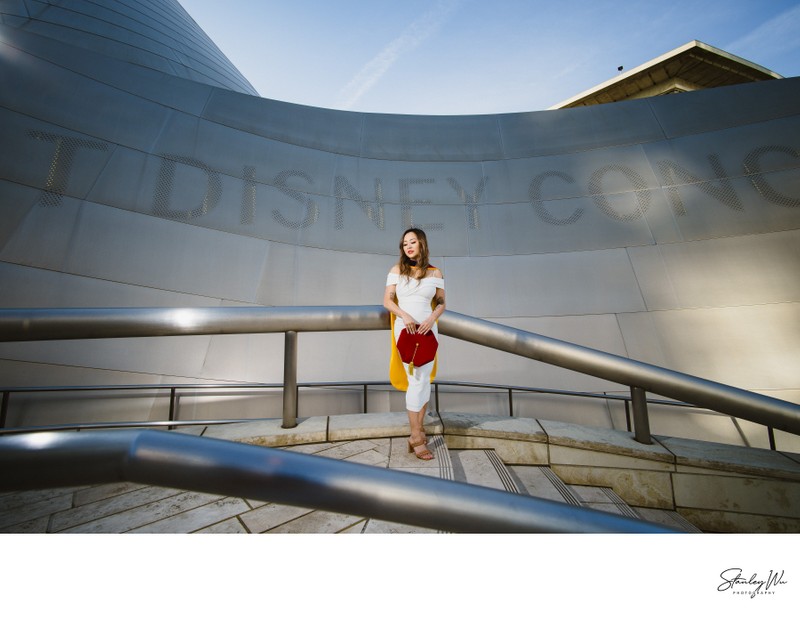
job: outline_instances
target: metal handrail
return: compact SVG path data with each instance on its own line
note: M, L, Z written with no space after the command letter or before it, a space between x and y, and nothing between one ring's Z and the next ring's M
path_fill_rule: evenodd
M0 438L0 490L40 489L53 487L128 482L231 496L344 513L450 532L483 533L675 533L666 527L609 513L463 483L294 452L208 438L152 430L75 433L41 433Z
M0 310L0 341L146 337L159 336L276 333L284 333L287 341L284 362L284 428L296 426L297 404L296 374L297 332L376 330L389 328L389 313L381 306L333 306L329 307L262 307L11 309ZM633 402L635 438L642 443L651 443L645 392L650 392L791 433L800 435L800 406L792 403L609 353L449 311L438 320L441 334L630 386Z

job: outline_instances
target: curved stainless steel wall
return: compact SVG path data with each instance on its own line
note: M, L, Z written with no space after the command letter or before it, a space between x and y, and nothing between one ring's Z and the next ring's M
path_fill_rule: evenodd
M65 0L50 2L35 0L6 0L0 8L0 18L3 23L20 30L90 51L102 57L109 57L175 76L254 95L258 94L253 87L185 11L177 0ZM135 74L136 68L130 68L127 74Z
M148 67L85 43L85 29L19 19L86 3L3 2L0 17L0 274L2 307L97 306L378 304L404 226L424 226L446 280L452 309L794 401L799 401L800 309L800 79L788 79L578 109L484 116L404 116L332 111L273 101L181 77L183 70ZM0 345L1 382L8 384L233 380L280 381L283 343L279 336L221 338ZM618 391L620 386L445 340L441 378L599 391ZM300 380L385 379L388 332L300 336ZM126 20L125 34L151 32L178 3L150 1L139 32ZM109 42L123 40L119 26L107 15L92 28ZM172 33L174 47L199 46L196 26ZM701 420L705 437L731 439L714 418ZM550 404L539 401L535 415L547 418ZM669 434L693 434L688 428L671 428Z

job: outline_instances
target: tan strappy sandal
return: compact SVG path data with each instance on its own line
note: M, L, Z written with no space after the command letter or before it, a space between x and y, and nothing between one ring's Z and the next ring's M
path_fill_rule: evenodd
M418 459L423 460L430 460L434 459L434 456L427 447L427 438L414 443L413 444L409 437L408 444L408 452L414 454ZM419 451L415 449L423 446L423 450Z

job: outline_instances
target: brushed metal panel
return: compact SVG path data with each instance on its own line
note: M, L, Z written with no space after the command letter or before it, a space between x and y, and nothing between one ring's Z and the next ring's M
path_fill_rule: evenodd
M69 136L80 136L84 134L100 139L114 138L114 142L145 150L159 134L169 115L168 110L151 102L50 64L30 60L26 55L16 63L9 63L9 55L0 55L0 105L14 111L23 112L30 117L55 124L70 130ZM21 91L18 86L27 84L30 88Z
M798 147L800 143L800 117L794 116L780 119L763 121L728 129L709 131L643 145L643 149L660 186L721 181L754 173L796 169L800 166L800 157Z
M41 205L37 203L27 212L13 234L9 235L5 245L0 255L3 261L23 265L45 268L62 271L67 267L72 247L71 237L80 218L81 201L71 198L64 198L58 207Z
M37 203L41 195L41 191L3 180L0 180L0 260L6 245L23 222L30 208Z
M175 155L193 159L197 158L196 146L199 133L200 119L194 115L181 112L169 111L162 107L166 117L165 123L159 131L158 135L154 137L149 145L133 147L135 149L157 156L170 156Z
M621 424L615 422L612 418L609 407L605 400L584 399L580 398L541 394L514 393L514 416L532 418L543 420L556 420L591 427L604 428L625 431L626 427L624 419Z
M132 398L125 390L105 392L101 395L93 392L13 394L5 426L11 428L111 422L123 422L167 419L169 408L169 391L142 391ZM133 380L142 380L141 376L137 374L126 374ZM96 377L99 373L93 372Z
M145 375L160 375L173 376L172 381L183 376L197 376L201 374L209 343L209 336L199 336L188 338L139 339L135 340L117 339L81 341L52 341L48 343L0 343L0 358L19 361L133 373Z
M647 100L666 136L670 138L708 131L728 128L800 114L800 78L787 78L779 80L764 81L717 88L676 95L669 95Z
M85 2L81 0L72 0L66 7L52 4L42 19L53 26L82 32L86 38L104 38L121 47L125 46L146 51L155 56L175 60L177 56L166 37L161 37L142 21L132 21L122 13L110 11L101 4Z
M488 202L514 202L562 199L593 195L598 193L611 194L659 187L659 181L655 178L642 144L617 147L607 147L572 153L484 162L483 166L486 177L486 197Z
M160 104L198 116L202 113L213 87L203 83L172 76L166 76L161 72L147 68L135 66L126 68L124 75L120 76L123 64L119 62L118 64L99 67L95 65L88 73L99 81L118 88L127 90Z
M394 247L386 251L393 253L398 253L397 245L401 235L407 227L412 226L422 228L427 234L431 255L435 257L461 256L467 252L468 226L468 221L462 206L446 206L433 204L429 205L414 203L407 205L401 204L399 208L389 205L390 217L395 217L399 224L395 224L394 234L391 242Z
M691 409L683 409L653 404L649 404L648 411L651 433L655 436L683 438L704 441L709 441L731 445L745 445L744 438L730 417L713 412ZM745 436L753 447L770 448L766 427L739 420L740 428L748 424L753 427L753 431ZM611 408L616 427L625 427L625 414L623 406L616 406Z
M800 381L800 366L797 361L800 345L800 303L781 304L620 314L618 316L629 357L750 390L783 390L795 388Z
M625 249L590 252L560 253L489 258L473 257L447 258L448 290L459 301L451 309L482 318L582 314L601 314L644 310L644 305L633 270Z
M442 380L494 383L557 389L593 392L601 392L619 387L612 383L585 375L518 357L511 357L498 351L486 348L480 348L465 342L445 338L440 346L438 376Z
M0 22L8 18L14 18L18 17L26 19L30 17L24 0L3 0L0 9ZM18 25L16 21L8 23Z
M298 337L298 381L343 381L371 379L388 380L389 365L390 335L388 331L361 332L305 333Z
M168 400L152 391L146 391L136 396L122 396L120 390L102 395L92 394L13 394L10 398L6 426L10 428L73 423L83 423L89 421L128 421L154 419L167 419L169 406ZM118 373L80 367L59 366L0 360L0 373L3 377L3 385L8 387L31 386L50 386L58 384L82 385L111 384L158 384L161 380L156 376L134 373Z
M333 181L338 155L329 152L311 149L293 144L267 139L204 120L200 120L196 132L196 137L175 138L184 145L181 150L163 148L160 142L155 153L179 153L201 159L216 171L243 180L252 181L267 185L284 187L298 192L331 195L333 188Z
M800 231L789 231L779 233L628 249L648 310L680 309L702 307L720 307L752 304L800 302Z
M357 113L321 109L243 95L224 90L214 90L202 115L208 120L257 135L307 147L354 155L360 152L362 115Z
M153 213L153 201L158 180L156 167L150 163L151 159L150 154L140 151L119 146L115 146L102 170L93 183L86 200L101 205L148 214Z
M0 171L3 179L41 189L39 196L42 205L57 207L63 195L84 198L113 153L114 145L99 138L85 135L44 123L34 118L18 114L0 107L0 142L5 151L0 152Z
M357 304L376 305L382 303L387 272L397 260L397 256L377 255L341 252L312 248L295 247L283 244L270 243L267 258L259 280L257 303L268 306L293 305L353 305Z
M743 177L729 180L731 195L719 200L697 186L687 185L676 187L674 191L663 190L681 236L680 241L704 240L731 236L791 230L800 228L800 215L797 210L800 204L800 169L765 174L759 181L759 188L754 187L751 178Z
M397 242L404 229L412 224L425 229L435 246L438 255L465 254L467 241L465 212L463 205L437 205L419 199L403 204L376 204L308 194L293 190L285 186L273 187L255 184L254 189L253 218L244 225L234 228L234 221L243 223L234 216L239 206L233 199L225 197L232 187L234 197L238 191L235 183L231 186L223 175L224 195L215 212L187 219L193 223L249 234L270 240L336 250L383 254L394 254L397 250ZM187 180L183 185L190 186Z
M10 13L2 13L0 16L0 27L4 26L8 26L14 28L18 28L23 27L29 18L24 16ZM22 2L22 0L18 0L16 1Z
M239 420L250 419L280 418L282 414L282 393L277 389L261 390L257 391L247 390L238 391L229 389L219 391L203 389L194 393L190 391L179 392L178 403L176 407L181 421L233 419ZM193 426L198 432L204 430L203 425Z
M265 334L261 335L235 335L211 337L199 376L205 379L224 382L231 381L274 383L283 383L283 362L284 336L280 334ZM262 416L281 417L280 407L271 414ZM328 380L336 379L329 376L321 379ZM301 341L308 333L298 337Z
M487 202L486 189L487 183L484 179L483 164L477 161L408 161L367 159L341 155L337 158L333 194L345 200L364 200L372 202L399 203L411 203L415 200L425 200L429 203L469 207Z
M498 131L497 118L493 115L469 116L413 116L365 114L362 155L366 157L400 161L483 160L497 159L503 157L503 145Z
M572 390L583 392L601 392L619 390L620 386L611 382L526 359L501 353L494 350L445 337L440 348L439 378L443 380L467 381L533 387ZM597 348L618 355L626 355L624 342L615 315L591 315L587 316L574 316L530 318L491 318L494 322L543 335ZM571 402L583 409L584 404L580 402ZM535 417L546 418L541 410ZM515 414L524 415L520 408ZM565 406L569 403L559 398Z
M217 299L103 280L45 269L2 262L0 266L0 284L3 288L0 298L0 308L44 308L127 307L195 307L218 306L222 302Z
M606 197L604 201L620 214L618 218L613 218L598 208L594 197L556 200L536 204L524 203L480 206L473 215L477 218L477 227L468 227L469 256L481 256L528 254L582 250L608 249L654 243L650 220L651 216L664 215L654 209L663 206L662 200L657 197L649 202L647 215L630 219L621 218L640 214L639 202L633 193Z
M111 39L101 34L97 34L57 23L40 20L34 20L25 25L26 30L42 37L65 41L77 46L90 49L100 55L120 59L130 63L146 66L168 74L182 76L184 68L161 56L144 49L135 47L117 40Z
M95 53L23 31L4 28L0 25L0 42L13 40L16 47L23 50L34 50L37 58L51 62L82 75L96 79L100 82L165 105L175 109L199 115L204 107L212 88L206 84L186 80L145 67L132 65L115 59L107 58L100 64Z
M145 65L181 76L196 74L204 77L204 81L254 94L255 90L179 5L161 6L138 3L135 12L125 10L126 5L115 2L84 2L76 0L68 4L41 3L42 8L36 12L36 20L25 24L25 29L71 43L78 43L96 53L113 56L119 59ZM152 27L169 22L173 28L163 30ZM39 3L29 2L29 7L36 7Z
M297 194L298 200L291 198L292 192L284 188L279 189L225 175L215 170L205 161L177 154L153 155L136 156L123 151L99 181L92 198L117 205L145 214L190 225L246 235L268 236L295 242L297 225L309 215L304 194ZM132 181L135 174L137 186L114 189L116 179ZM281 226L291 229L280 233Z
M597 315L566 316L533 318L527 317L505 318L492 320L501 324L542 335L567 341L575 344L587 346L592 345L595 349L622 356L627 356L625 345L616 316L612 314Z
M391 340L389 330L373 332L302 333L298 337L298 381L331 381L388 380L390 344ZM284 338L280 333L279 334L212 336L203 364L201 377L206 380L281 383L283 379L283 360Z
M646 100L634 100L607 105L515 114L505 114L498 117L505 158L515 158L570 153L590 149L640 143L663 139L664 135Z
M262 241L185 225L88 203L84 203L69 236L67 260L62 269L67 272L120 282L205 296L252 302L258 285L256 272L262 268L266 255L266 245Z

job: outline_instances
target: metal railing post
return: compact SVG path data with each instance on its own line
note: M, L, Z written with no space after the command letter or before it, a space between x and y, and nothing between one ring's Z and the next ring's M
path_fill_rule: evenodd
M176 388L172 387L174 388L170 388L170 394L168 420L173 422L175 419L176 397Z
M296 427L298 406L297 397L297 331L286 331L284 338L284 367L283 390L283 415L282 428L287 429Z
M9 391L4 391L2 397L2 402L0 405L0 429L5 427L8 408L10 393Z
M632 386L631 391L634 431L634 437L636 441L645 444L651 444L652 442L650 431L645 389L638 387Z
M624 402L625 413L626 419L626 428L629 433L632 429L631 417L630 404L631 403L627 398Z
M176 388L170 388L169 416L168 421L175 421L176 408L177 402ZM176 426L169 426L168 429L173 430Z

